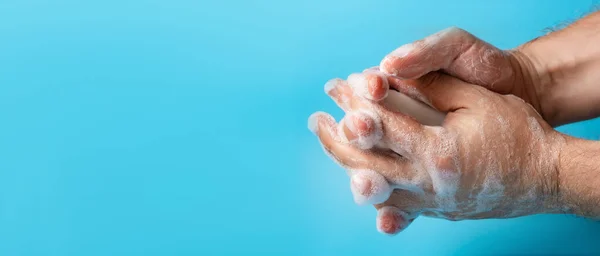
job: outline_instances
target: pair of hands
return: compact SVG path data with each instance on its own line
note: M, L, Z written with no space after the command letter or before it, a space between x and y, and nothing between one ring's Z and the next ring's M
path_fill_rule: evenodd
M377 227L383 233L394 234L404 229L416 218L421 215L455 220L491 218L507 218L546 212L562 212L558 178L558 157L565 138L543 119L544 113L533 82L532 72L526 58L517 51L502 51L466 32L456 28L450 28L418 41L398 48L383 59L379 67L366 70L360 74L353 74L347 80L335 79L327 83L325 91L347 115L338 123L327 113L315 113L309 119L309 128L317 135L325 150L335 161L348 170L351 177L351 187L356 203L373 203L378 210ZM436 113L423 113L412 117L397 111L384 102L390 90L395 90L420 101L447 115L436 125Z

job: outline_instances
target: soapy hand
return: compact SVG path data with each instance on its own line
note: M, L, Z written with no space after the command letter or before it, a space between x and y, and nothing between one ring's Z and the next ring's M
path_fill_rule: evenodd
M554 121L541 104L540 97L539 78L528 57L518 49L503 51L465 31L454 26L412 43L401 46L384 57L380 64L380 69L384 73L405 79L415 79L433 71L440 71L472 84L479 85L492 91L502 94L510 94L520 97L535 108L547 122L554 125ZM386 96L385 92L381 91L376 95L372 95L367 91L356 91L358 95L371 99L379 100Z
M317 134L326 152L350 172L352 189L357 203L374 203L379 210L377 224L380 231L391 234L398 232L407 226L419 215L423 215L453 220L491 218L507 218L539 213L560 211L557 165L558 157L563 141L562 135L552 129L531 106L515 96L496 94L482 87L470 84L438 72L433 72L413 80L398 79L373 70L368 70L362 74L353 75L347 81L336 79L326 84L326 91L346 112L344 119L338 125L332 117L324 113L316 113L309 118L309 128ZM447 114L440 126L423 125L422 116L416 119L392 109L388 106L357 96L362 90L384 99L388 88L393 88L422 101L442 112Z

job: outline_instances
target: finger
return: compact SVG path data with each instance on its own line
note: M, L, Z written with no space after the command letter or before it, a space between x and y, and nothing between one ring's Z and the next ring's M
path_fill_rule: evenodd
M361 97L372 100L379 101L385 98L388 92L391 88L398 90L390 84L390 79L402 79L382 72L381 71L379 66L369 68L365 69L362 73L357 73L349 75L348 83L351 88L360 88L355 91L363 92L363 96L359 93L358 93ZM350 81L350 77L352 77L352 81Z
M348 78L348 83L356 95L371 100L378 101L384 99L387 95L389 88L388 80L386 75L381 72L377 70L371 69L366 69L363 73L359 73L351 74Z
M390 175L390 173L378 171L353 171L351 175L351 188L356 201L361 202L365 201L375 205L377 209L387 205L392 205L407 211L408 212L417 212L424 207L433 207L433 205L426 204L423 197L430 189L422 186L419 174L415 174L415 169L412 168L407 171L405 170L394 175ZM392 185L393 193L388 194L384 197L377 197L376 191L381 190L377 187L384 181Z
M394 235L404 230L413 222L415 218L411 218L411 216L407 213L394 206L386 206L378 209L378 213L376 221L376 226L378 231L382 233L390 235Z
M368 170L358 170L352 171L351 178L351 189L355 202L360 205L367 204L379 204L386 201L390 196L392 189L386 179L380 174L374 171Z
M393 51L384 58L380 64L380 67L383 72L404 78L411 79L417 78L427 73L449 67L456 58L462 53L469 49L475 40L473 36L457 28L448 28L429 36L424 39L408 44L403 45Z
M338 78L330 80L325 84L324 89L325 93L330 96L339 107L346 112L351 110L350 102L352 97L353 93L351 89L348 85L346 81Z
M379 143L383 134L379 118L368 111L363 111L367 108L363 99L355 95L353 90L346 81L339 79L331 79L325 86L325 92L348 114L340 121L341 131L340 136L343 136L350 144L362 149L370 149Z
M379 203L386 200L389 196L392 190L385 177L373 171L366 170L376 170L381 173L390 177L398 177L401 173L411 174L406 171L409 166L403 159L399 159L396 155L390 154L375 150L371 151L363 151L343 142L343 138L338 133L335 122L332 117L324 113L315 113L309 119L309 129L317 134L326 153L340 165L349 170L350 176L355 178L351 186L355 199L358 204L371 203L369 204ZM361 181L366 181L368 177L368 184Z
M420 149L421 151L423 145L427 144L427 135L426 137L424 126L418 122L415 118L400 112L397 112L384 105L376 104L368 104L370 109L381 121L383 136L382 142L386 145L382 145L411 160Z
M364 97L358 97L354 90L346 80L335 78L327 82L324 87L325 92L334 100L335 103L347 113L353 110L364 109L365 105Z
M325 151L333 160L346 169L351 170L373 170L378 172L387 178L393 179L399 177L413 178L414 174L411 171L409 163L404 159L395 154L391 154L383 150L373 150L365 151L351 145L346 142L343 137L339 135L339 129L333 118L325 113L319 112L312 115L309 119L309 129L317 135Z
M452 27L410 44L403 45L389 54L382 60L380 67L383 72L404 78L412 79L420 77L432 71L442 70L465 81L492 89L496 88L498 93L508 93L511 85L512 78L515 74L511 64L511 55L479 39L473 35L461 29Z
M361 149L369 149L378 144L381 140L383 133L380 119L368 112L359 110L359 111L348 112L347 114L340 123L342 134L349 143Z
M374 205L377 210L378 210L377 223L378 230L383 233L390 234L398 233L408 227L418 216L424 207L432 207L424 199L424 193L420 188L406 186L405 189L394 189L393 192L387 200L383 203Z

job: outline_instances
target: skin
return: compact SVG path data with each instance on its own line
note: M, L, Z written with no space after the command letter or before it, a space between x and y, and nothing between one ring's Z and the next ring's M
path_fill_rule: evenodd
M596 12L576 22L564 29L526 43L513 50L503 51L459 28L449 28L426 38L398 48L383 59L380 66L383 72L402 78L409 79L418 78L432 71L441 71L464 81L482 86L492 91L502 94L512 94L521 98L532 105L548 123L554 126L590 119L600 115L600 94L598 90L600 83L600 49L597 45L600 40L600 12Z
M600 78L600 48L595 46L600 39L600 13L594 13L563 30L535 40L510 51L502 51L460 29L452 28L399 48L383 59L379 69L385 74L362 73L368 82L358 89L356 83L338 80L328 93L348 114L339 125L327 114L316 114L311 117L318 127L314 129L325 149L338 163L350 170L373 170L351 172L353 193L375 205L379 210L377 225L381 232L392 234L406 228L419 214L453 220L514 217L538 213L573 213L588 217L600 217L600 189L599 166L600 145L596 142L577 139L556 132L551 127L600 116L600 93L598 89ZM425 126L383 104L389 89L396 90L448 114L441 127ZM373 195L380 192L385 182L393 189L384 197ZM367 199L383 200L390 194L386 202L372 202ZM386 179L377 178L378 173Z
M341 165L350 170L373 170L385 177L394 189L389 199L375 207L385 210L379 214L378 229L386 233L395 233L406 227L416 216L423 215L454 220L492 218L507 218L539 213L562 212L558 187L558 155L565 142L564 136L551 128L532 107L513 95L500 95L441 73L432 73L418 80L402 81L404 86L412 87L438 110L448 113L442 126L425 126L408 116L371 101L352 96L352 90L342 81L338 82L336 91L348 92L349 96L331 93L338 103L345 97L350 97L350 103L339 105L349 113L347 117L356 123L354 131L344 124L340 126L327 114L319 113L311 117L318 125L315 131L326 151ZM383 135L380 139L389 149L377 148L367 151L352 145L352 139L357 136L368 136L377 126L373 125L379 119ZM369 184L360 183L362 188L353 190L369 194L372 190L368 187L380 187L375 181ZM354 118L357 111L373 113L378 118Z

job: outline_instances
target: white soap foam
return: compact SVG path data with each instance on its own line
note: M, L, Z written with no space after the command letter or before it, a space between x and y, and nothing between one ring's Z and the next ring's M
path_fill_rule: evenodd
M367 69L362 73L355 73L350 75L347 80L348 84L352 89L355 95L371 100L374 100L373 97L369 91L369 76L376 76L380 78L382 82L381 86L382 86L385 91L385 93L382 99L385 99L389 90L389 82L386 76L378 70Z
M327 114L321 111L319 111L310 115L308 119L308 128L311 132L315 134L318 133L318 124L319 116L325 115Z
M323 148L325 153L335 162L343 168L347 170L349 176L360 175L359 177L365 179L369 179L371 183L371 192L366 196L361 195L353 186L351 186L353 193L355 196L355 201L360 204L368 203L371 204L376 204L381 203L388 199L392 192L392 189L386 179L380 174L371 170L355 170L344 164L335 156L332 154L321 145ZM318 120L321 118L325 118L329 122L334 122L333 118L329 115L323 112L317 112L309 117L309 130L316 132L318 131ZM336 140L340 141L342 138L337 134L335 130L328 130L329 134ZM330 126L328 129L332 129Z
M360 73L355 73L348 76L347 82L352 89L354 94L363 97L363 98L372 99L370 92L369 94L368 85L368 80L366 76L364 74Z
M380 118L376 115L370 111L363 110L359 110L350 114L370 126L367 128L372 132L365 134L359 135L358 131L354 124L348 116L342 120L343 125L347 127L350 131L357 135L356 139L349 142L357 146L362 149L368 149L372 148L380 142L383 136L383 132ZM342 134L344 134L342 130Z
M370 170L350 170L351 178L351 188L354 198L355 202L360 205L369 204L377 204L385 202L390 196L393 190L390 186L386 179L380 174L374 171ZM368 183L370 183L370 189L364 193L360 193L363 189L361 187Z
M343 80L338 78L336 78L328 81L324 86L324 90L326 94L328 94L333 90L335 89L338 84L343 82Z
M485 180L483 185L483 189L479 192L475 199L476 203L476 207L475 212L480 213L490 211L497 205L499 200L504 196L504 192L505 188L500 181L498 177L491 177ZM497 172L497 170L492 172Z

